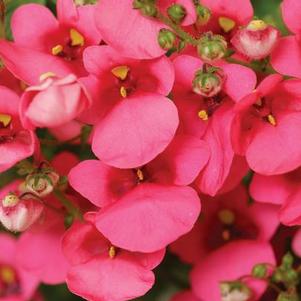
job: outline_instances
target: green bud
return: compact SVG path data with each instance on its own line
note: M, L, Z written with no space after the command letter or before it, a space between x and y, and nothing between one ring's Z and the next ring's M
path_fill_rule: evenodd
M205 61L211 61L222 58L225 54L227 50L227 43L224 37L219 35L214 35L210 32L208 32L201 38L197 48L199 56Z
M145 16L150 17L155 17L157 14L157 9L154 0L134 0L133 3L133 8L135 9L139 9L141 13Z
M165 50L169 50L175 46L176 39L176 35L171 31L167 29L161 29L159 32L158 38L158 42L161 48L162 48Z
M254 266L252 272L252 276L256 278L266 278L268 273L268 269L266 265L264 264L258 264Z
M278 283L283 281L283 273L277 269L275 273L273 274L272 279L273 281Z
M291 269L283 273L283 280L284 282L292 285L296 285L298 282L298 274L295 270Z
M178 23L182 22L185 17L187 13L185 7L179 4L174 4L168 8L167 13L170 18L171 19L176 23Z
M284 269L288 269L292 268L294 260L294 259L293 255L289 252L287 253L286 253L282 259L282 263L281 265Z
M206 7L201 5L197 5L196 7L197 19L197 25L201 26L206 25L209 21L211 17L211 11Z
M296 293L292 293L294 294L287 292L281 292L278 296L276 301L299 301L299 298Z

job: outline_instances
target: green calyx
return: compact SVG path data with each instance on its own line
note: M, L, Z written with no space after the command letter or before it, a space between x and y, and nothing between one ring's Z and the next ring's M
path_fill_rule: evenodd
M181 6L183 5L176 4L174 4L168 8L167 13L171 20L172 20L176 23L181 23L184 19L187 13L185 7Z
M266 265L267 264L258 264L254 266L252 272L252 276L256 278L262 279L267 277L268 275L268 269Z

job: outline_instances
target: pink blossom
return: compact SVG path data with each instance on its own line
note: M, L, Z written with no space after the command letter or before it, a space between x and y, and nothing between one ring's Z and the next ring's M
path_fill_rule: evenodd
M61 126L73 120L81 113L88 108L91 103L90 99L83 86L78 80L75 75L71 74L63 78L57 78L52 74L46 74L47 78L42 80L40 85L27 88L21 99L20 113L22 117L22 122L24 127L30 129L37 127L48 127L52 128Z
M18 249L17 245L17 241L14 237L4 233L1 233L0 236L1 253L0 254L0 300L7 301L26 301L32 298L38 285L38 280L33 276L29 273L23 270L16 262L16 253Z
M83 67L82 58L83 51L87 46L99 44L101 38L95 26L93 17L95 6L91 5L76 7L72 0L59 0L57 3L57 20L50 10L39 4L31 4L23 5L17 9L12 18L11 26L14 38L14 43L2 40L0 43L0 51L1 57L4 61L7 68L17 77L29 84L35 85L39 83L39 79L41 75L47 72L51 72L62 78L71 73L78 75L84 75L86 72ZM18 56L18 60L14 59Z
M235 152L240 155L245 155L250 168L259 173L267 175L279 174L288 172L300 166L301 162L300 126L301 120L301 115L299 109L300 96L299 88L300 84L299 80L290 80L282 81L281 75L273 74L264 79L254 91L239 102L236 106L236 115L232 125L232 142Z
M84 57L85 66L91 75L85 79L88 91L92 94L94 104L81 116L81 120L90 123L96 123L92 144L92 149L96 156L107 164L121 168L130 168L139 166L148 162L164 150L173 138L178 125L178 114L175 106L171 100L165 97L171 90L174 80L174 72L173 67L168 58L164 57L149 61L139 61L122 57L114 50L107 46L93 46L85 50Z
M202 205L203 219L199 219L192 230L187 234L175 242L171 246L171 250L179 256L184 261L190 263L195 263L211 252L222 247L222 246L231 242L245 239L249 239L263 241L269 241L274 234L279 224L278 215L278 206L267 204L248 204L248 196L246 190L243 186L238 186L236 189L226 194L213 198L202 196Z
M72 292L88 300L95 301L106 301L129 300L145 294L152 286L154 282L154 275L151 270L155 268L163 259L165 251L161 250L154 253L137 253L131 252L118 248L113 245L100 233L96 229L90 222L84 223L76 223L66 232L63 242L63 250L71 265L68 271L67 280L67 285Z
M34 134L32 131L26 130L22 127L19 117L19 112L18 112L20 100L17 94L5 87L0 86L0 154L0 171L4 171L11 167L19 161L31 156L34 153L36 145L36 139Z

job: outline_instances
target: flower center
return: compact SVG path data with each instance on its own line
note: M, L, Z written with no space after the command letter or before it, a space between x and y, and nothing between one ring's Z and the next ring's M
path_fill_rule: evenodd
M85 39L83 35L75 29L71 28L69 31L69 36L67 41L65 45L61 44L58 44L52 47L51 51L52 55L61 57L67 60L74 60L81 56L82 51L85 44Z
M277 125L277 121L275 117L272 113L272 109L271 108L268 104L266 100L267 99L261 98L263 99L259 99L254 105L253 103L253 108L254 108L257 115L258 116L264 121L269 123L273 126L275 126Z
M3 298L18 294L20 293L20 283L15 270L11 267L7 265L0 265L0 298Z
M117 66L112 69L111 70L112 75L114 76L117 81L117 85L119 93L122 98L127 98L130 93L134 90L134 84L130 74L130 69L129 67L124 65L119 65L121 66Z

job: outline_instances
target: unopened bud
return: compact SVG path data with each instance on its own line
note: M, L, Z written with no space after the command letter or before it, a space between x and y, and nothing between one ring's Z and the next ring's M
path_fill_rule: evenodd
M285 254L282 259L282 263L281 265L284 269L288 269L292 268L294 261L294 259L293 255L289 252Z
M297 294L295 293L285 292L281 292L278 296L276 301L299 301L299 298Z
M253 20L244 28L238 30L231 40L231 42L237 51L242 54L251 59L256 60L262 59L266 57L271 53L279 38L279 32L277 29L261 20Z
M252 276L256 278L261 278L259 279L266 278L268 275L268 269L266 265L264 264L258 264L254 266L252 272Z
M227 50L227 43L224 37L219 35L214 35L210 32L208 32L201 38L200 42L197 47L198 53L201 58L205 61L211 61L222 58L225 54Z
M238 281L233 281L235 282L223 282L220 284L221 298L222 301L247 301L251 299L252 293L250 289L244 284L243 283Z
M158 38L158 42L161 48L165 50L168 50L174 47L175 45L176 39L176 35L171 31L167 29L161 29L159 32Z
M21 232L27 230L30 226L34 224L40 216L44 208L43 204L37 200L33 199L19 199L16 195L13 199L10 194L3 199L0 205L0 221L7 230L14 232ZM7 201L9 197L10 200L15 200L13 202ZM15 205L12 204L15 203Z
M13 193L8 193L10 194L6 195L2 201L2 206L7 208L8 207L12 207L16 206L19 202L19 200L18 196Z
M221 91L223 84L224 80L223 75L220 69L215 67L206 67L202 69L204 70L200 70L196 72L193 82L193 91L196 93L205 97L212 97L216 95Z
M197 18L197 22L196 22L198 26L202 26L206 25L209 21L211 17L211 11L206 7L201 5L197 5L196 8Z
M134 0L133 3L133 8L135 9L139 9L141 13L145 16L151 17L155 17L157 13L157 9L153 0Z
M53 190L59 180L59 175L54 172L50 172L46 174L38 174L28 175L25 182L25 191L30 192L38 196L39 197L44 197L50 194Z
M185 17L187 13L185 7L179 4L174 4L168 8L167 13L171 20L172 20L176 23L178 23L182 22Z

